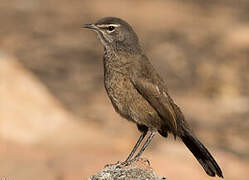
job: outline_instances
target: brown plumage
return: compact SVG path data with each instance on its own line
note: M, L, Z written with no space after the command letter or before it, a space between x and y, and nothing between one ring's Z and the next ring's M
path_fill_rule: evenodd
M148 131L152 132L151 133L139 152L133 159L139 157L153 138L156 131L164 137L168 137L168 133L172 133L175 137L179 137L193 154L202 166L208 175L223 177L222 172L215 160L205 147L194 135L186 121L179 107L174 102L168 93L166 85L162 78L158 74L144 53L139 43L138 37L129 24L118 18L108 17L100 20L93 24L88 24L83 27L92 29L97 32L98 36L104 47L104 84L108 95L116 111L124 118L137 124L138 128L142 133L136 145L124 163L125 164L132 160L133 155Z

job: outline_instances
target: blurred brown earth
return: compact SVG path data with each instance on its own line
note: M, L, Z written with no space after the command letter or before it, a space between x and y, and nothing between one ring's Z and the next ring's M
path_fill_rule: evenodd
M124 159L134 144L139 134L135 126L119 117L114 111L105 93L103 85L102 48L94 33L80 28L83 24L93 22L100 18L107 16L115 16L120 17L128 21L139 35L140 39L147 54L162 76L166 79L171 95L182 109L197 135L210 150L222 168L226 180L248 180L249 158L249 72L249 1L243 0L237 1L233 0L221 1L194 1L170 0L166 1L132 0L123 1L119 0L102 1L98 0L87 1L45 0L16 0L8 1L0 0L0 141L0 179L5 177L11 179L25 180L30 179L85 179L102 168L105 164ZM153 141L144 156L150 159L153 169L160 175L172 180L191 179L209 179L197 162L184 146L172 138L164 139L158 136Z

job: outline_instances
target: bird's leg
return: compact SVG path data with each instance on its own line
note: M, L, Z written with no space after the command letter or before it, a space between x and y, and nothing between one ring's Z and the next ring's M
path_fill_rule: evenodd
M137 154L133 159L132 161L135 160L137 160L142 154L151 141L154 136L156 132L154 130L147 139L140 150Z
M140 150L134 158L132 160L131 158L134 154L139 145L147 133L147 131L143 133L140 137L137 143L132 151L126 160L122 163L121 164L121 165L125 165L125 166L129 165L133 162L139 159L141 155L149 144L153 138L156 132L156 131L151 132L150 136L147 139ZM150 164L149 160L145 158L141 158L141 160L146 161L150 166Z
M132 157L135 153L137 149L146 135L148 131L149 130L147 130L143 131L143 132L136 143L136 144L125 161L122 163L123 165L128 164L128 163Z

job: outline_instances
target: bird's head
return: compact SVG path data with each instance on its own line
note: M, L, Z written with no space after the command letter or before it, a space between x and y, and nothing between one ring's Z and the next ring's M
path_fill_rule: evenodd
M107 17L97 21L96 23L90 24L86 24L82 27L87 28L93 30L97 33L100 40L106 49L107 48L119 51L127 51L131 53L141 53L141 47L140 47L138 38L136 34L133 30L131 26L123 20L119 18L111 17Z

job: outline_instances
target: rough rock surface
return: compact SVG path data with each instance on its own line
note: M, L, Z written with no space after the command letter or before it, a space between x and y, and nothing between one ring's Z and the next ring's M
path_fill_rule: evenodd
M161 178L158 176L156 174L153 170L146 162L142 161L137 161L127 166L120 166L120 163L115 164L111 165L107 165L103 170L91 176L88 180L134 180L166 180L166 178L165 177Z

